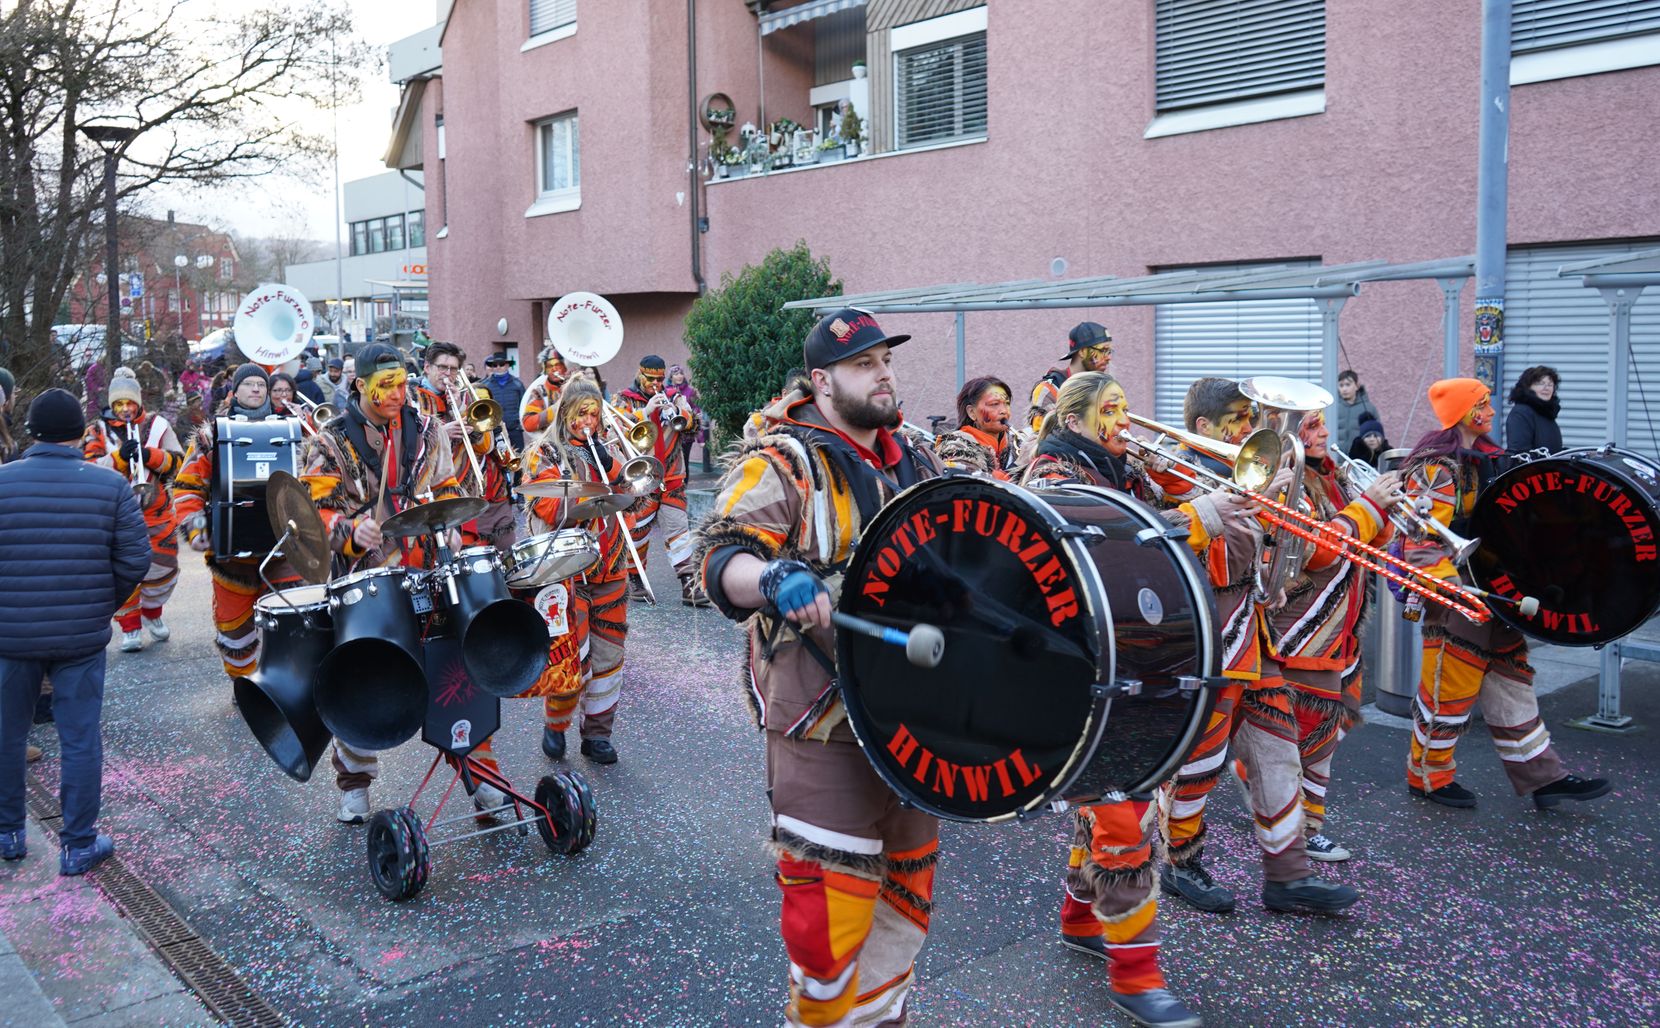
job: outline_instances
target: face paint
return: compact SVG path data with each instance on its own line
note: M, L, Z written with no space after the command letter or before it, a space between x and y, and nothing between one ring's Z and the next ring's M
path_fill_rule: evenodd
M597 433L599 424L599 405L594 400L584 400L567 417L567 432L570 438L577 441L583 441Z
M1109 364L1114 351L1112 345L1102 344L1085 348L1080 353L1085 370L1090 371L1104 371Z
M402 368L390 368L375 372L364 381L364 393L367 409L388 421L395 417L407 398L407 371Z
M666 375L664 371L655 370L651 371L641 371L639 378L639 384L643 393L647 395L655 395L663 390Z
M1327 457L1330 433L1325 423L1323 415L1318 412L1305 415L1297 431L1305 451L1305 457L1312 459Z
M1006 433L1011 415L1010 398L1007 392L998 387L992 387L985 392L976 403L971 406L968 411L971 424L982 431L997 435Z
M1242 443L1250 434L1253 426L1250 400L1240 399L1230 403L1225 414L1214 423L1206 421L1202 434L1214 439L1232 444Z
M129 400L117 400L112 405L112 411L120 420L131 422L138 418L141 408L137 402Z
M1489 397L1484 397L1462 420L1461 425L1477 435L1486 434L1492 427L1495 411Z
M1105 389L1095 416L1097 437L1103 446L1115 456L1122 456L1128 449L1127 443L1120 437L1120 433L1127 431L1130 426L1126 396L1121 387L1115 383Z

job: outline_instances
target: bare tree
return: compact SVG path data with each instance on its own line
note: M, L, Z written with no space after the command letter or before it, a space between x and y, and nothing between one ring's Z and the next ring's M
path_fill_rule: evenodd
M0 336L14 372L34 390L58 374L49 327L78 271L102 216L101 150L81 135L88 123L126 126L137 134L119 147L118 193L124 207L151 187L164 183L208 185L273 174L327 153L326 143L297 125L304 112L355 99L359 73L371 63L368 47L354 40L346 0L309 0L229 17L209 0L18 0L9 12L0 13ZM119 356L119 340L107 340L111 361Z

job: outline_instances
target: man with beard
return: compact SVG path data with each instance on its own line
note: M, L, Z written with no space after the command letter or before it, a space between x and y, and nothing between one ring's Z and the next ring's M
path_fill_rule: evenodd
M782 897L782 934L790 962L789 1022L809 1025L901 1023L916 958L928 931L937 847L937 820L903 805L875 773L854 740L835 683L831 596L863 527L897 491L941 471L931 452L914 450L888 430L898 415L892 349L910 337L886 335L869 313L845 307L821 319L803 345L812 391L768 419L756 440L743 449L725 479L698 541L704 588L721 613L748 626L746 681L759 727L765 731L772 845Z
M652 453L664 466L664 480L658 493L645 498L633 508L634 526L632 533L640 563L631 573L631 599L645 599L639 579L648 566L650 532L660 510L665 534L665 546L682 587L682 603L688 606L707 607L709 602L697 583L697 570L692 558L696 545L690 531L686 496L687 466L685 450L681 445L683 435L696 431L696 417L686 400L672 401L665 392L666 366L662 357L650 354L642 358L636 381L618 393L615 405L620 411L635 418L648 420L657 427L657 440ZM687 423L680 431L670 425L677 414Z
M1111 335L1106 328L1098 323L1085 321L1075 326L1069 334L1069 348L1065 356L1066 364L1050 369L1033 388L1027 419L1030 430L1035 433L1040 429L1045 416L1055 407L1061 385L1072 375L1086 371L1106 372L1113 352Z
M1004 480L1008 479L1016 461L1016 450L1009 433L1011 390L1002 380L989 376L982 376L966 382L955 400L959 424L958 429L940 434L934 442L934 449L946 468L964 470Z

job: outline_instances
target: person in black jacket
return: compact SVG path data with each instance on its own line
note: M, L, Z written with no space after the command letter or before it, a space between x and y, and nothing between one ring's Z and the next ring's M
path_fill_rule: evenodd
M1391 447L1380 421L1368 417L1361 420L1358 426L1358 434L1347 450L1347 457L1363 461L1378 469L1382 454Z
M53 711L62 752L60 875L82 875L114 852L113 840L94 831L100 804L102 760L100 725L111 617L149 572L151 548L144 518L129 481L114 471L85 461L78 443L87 428L79 400L60 388L40 394L30 406L26 427L37 442L18 460L0 467L0 623L0 859L19 860L25 856L25 745L44 675L53 679Z
M1505 432L1505 446L1512 453L1542 448L1553 454L1564 449L1562 434L1557 422L1561 404L1556 394L1560 384L1559 373L1551 366L1534 366L1522 371L1510 395L1513 406L1507 418Z

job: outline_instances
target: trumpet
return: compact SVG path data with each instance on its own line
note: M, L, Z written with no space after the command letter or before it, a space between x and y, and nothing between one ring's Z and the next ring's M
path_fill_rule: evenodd
M608 425L622 438L626 440L627 448L634 451L630 456L637 456L645 451L655 449L659 436L657 426L644 416L636 417L620 410L602 398L602 406L608 420Z
M1480 539L1465 539L1429 515L1427 510L1407 501L1400 501L1388 511L1390 520L1397 528L1418 539L1433 534L1452 551L1454 565L1463 566L1480 546ZM1350 457L1335 448L1328 451L1337 463L1338 474L1344 477L1355 491L1364 492L1382 473L1369 463Z
M1478 624L1488 621L1491 615L1472 601L1482 598L1455 584L1437 578L1379 548L1362 542L1310 515L1260 493L1272 479L1283 451L1278 433L1271 429L1258 430L1242 444L1228 444L1171 428L1132 414L1131 422L1185 442L1196 451L1233 465L1232 477L1225 477L1196 463L1184 461L1124 432L1119 435L1140 459L1169 461L1174 473L1205 492L1223 490L1246 495L1266 509L1258 517L1307 544L1329 550L1339 558L1385 578Z

